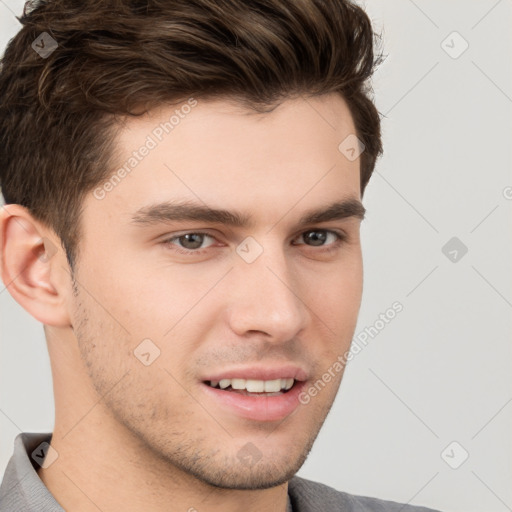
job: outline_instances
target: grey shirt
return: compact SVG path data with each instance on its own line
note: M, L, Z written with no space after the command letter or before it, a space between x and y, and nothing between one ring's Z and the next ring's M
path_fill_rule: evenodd
M43 442L50 443L52 433L21 433L16 438L14 444L14 452L7 466L0 489L0 512L63 512L64 510L49 491L36 472L37 464L30 455ZM325 485L294 476L289 482L288 491L288 505L287 512L326 512L330 511L349 512L439 512L428 508L405 505L399 503L368 497L353 495L338 491Z

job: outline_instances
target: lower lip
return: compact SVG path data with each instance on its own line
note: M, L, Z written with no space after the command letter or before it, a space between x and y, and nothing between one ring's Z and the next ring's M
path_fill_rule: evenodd
M287 392L276 396L252 396L240 394L236 392L222 390L203 383L202 385L207 396L220 404L223 408L231 411L243 418L256 421L269 422L282 420L292 413L300 404L298 397L306 382L296 382L292 388Z

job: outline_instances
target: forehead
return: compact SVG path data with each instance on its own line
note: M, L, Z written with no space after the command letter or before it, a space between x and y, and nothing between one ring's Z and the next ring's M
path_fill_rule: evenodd
M116 167L112 169L109 190L99 208L119 212L127 217L135 211L148 204L169 201L175 198L195 200L213 208L235 209L241 211L264 209L275 217L299 201L304 208L308 209L346 197L360 198L359 159L348 159L339 147L347 137L356 137L353 120L345 101L337 94L316 97L288 99L269 113L257 113L228 100L203 101L190 99L171 106L162 106L142 116L124 119L116 138Z
M215 150L216 159L227 157L231 160L256 162L269 159L287 152L291 159L297 159L306 154L313 156L328 149L329 153L337 155L340 138L355 133L353 118L345 101L338 93L314 97L302 97L285 100L270 112L262 113L244 107L233 100L196 100L191 98L172 105L161 106L152 110L143 116L123 118L121 128L116 137L117 147L122 158L151 138L157 150L150 153L159 153L165 151L177 161L184 159L188 161L211 155L207 151ZM201 151L188 151L192 149Z

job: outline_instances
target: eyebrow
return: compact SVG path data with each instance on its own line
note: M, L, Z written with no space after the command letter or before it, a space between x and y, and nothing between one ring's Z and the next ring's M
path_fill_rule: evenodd
M248 228L254 226L251 216L235 210L215 209L202 204L189 201L169 201L161 203L145 206L137 210L132 217L131 223L144 226L177 221L194 221L218 224L239 228ZM348 198L328 205L319 209L313 209L305 212L299 221L299 226L349 218L357 218L363 220L366 210L359 200L352 198Z

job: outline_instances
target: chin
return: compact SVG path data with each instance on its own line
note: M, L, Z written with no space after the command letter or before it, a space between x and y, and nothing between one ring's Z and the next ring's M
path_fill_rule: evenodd
M252 443L246 443L243 448L233 455L224 454L218 450L208 455L199 456L197 455L192 458L183 457L178 461L169 456L168 461L185 473L210 486L223 489L240 490L261 490L279 486L287 482L299 471L306 459L313 445L314 438L311 438L302 448L300 452L291 453L284 450L274 450L270 449L264 453L251 451Z
M223 469L219 468L210 468L200 471L189 471L195 478L210 486L222 489L237 490L261 490L279 486L287 482L295 475L302 465L305 459L291 467L280 467L274 463L271 465L265 465L257 464L253 467L241 466L232 466Z

